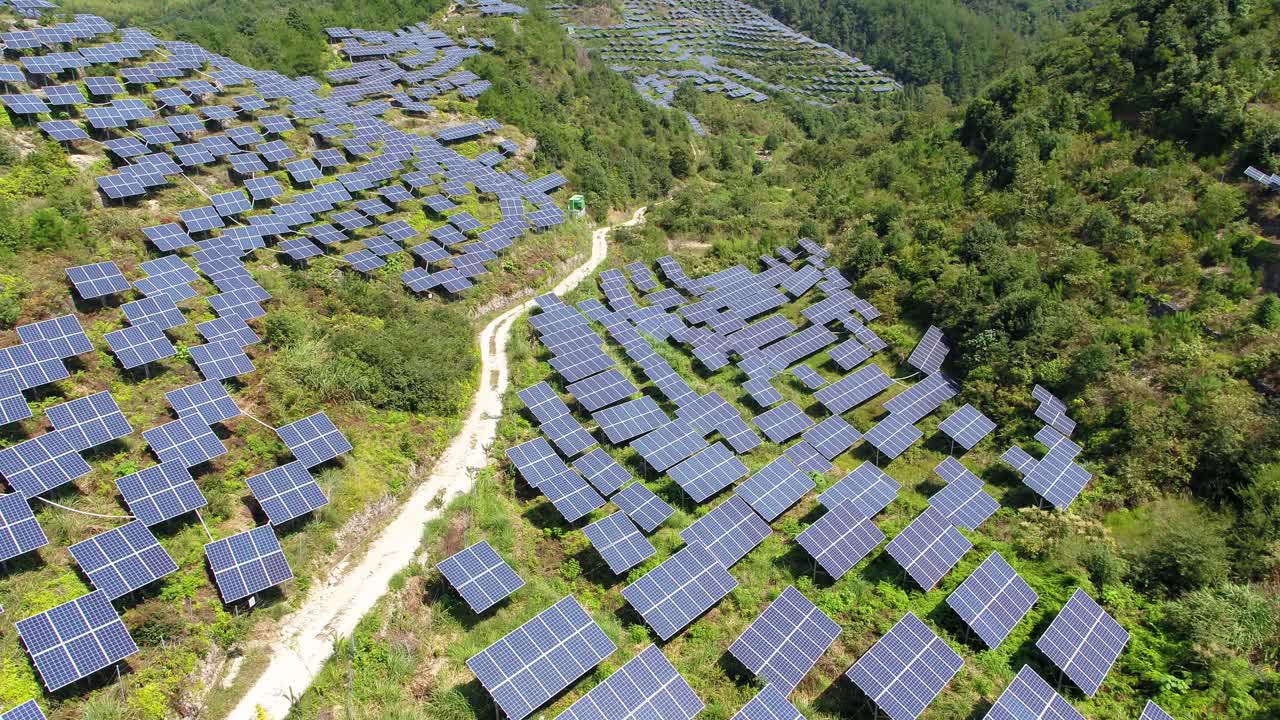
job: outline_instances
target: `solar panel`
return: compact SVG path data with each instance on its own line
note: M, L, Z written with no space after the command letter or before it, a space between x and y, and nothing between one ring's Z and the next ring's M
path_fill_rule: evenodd
M0 450L0 472L16 492L26 498L30 498L90 473L90 468L74 448L69 435L55 430Z
M1062 697L1028 665L1024 665L1011 683L999 697L985 716L984 720L1084 720L1083 716L1067 701Z
M252 208L252 203L242 190L234 190L213 195L210 199L217 213L225 217L242 213Z
M544 423L569 415L569 409L551 387L545 382L541 382L518 391L517 395L539 422Z
M1075 422L1066 415L1067 405L1048 390L1037 384L1033 388L1032 394L1040 403L1036 411L1035 416L1053 427L1065 435L1071 435L1075 427Z
M930 326L927 330L919 343L908 358L908 364L917 369L927 374L933 374L939 371L946 356L949 352L950 347L942 333L936 326Z
M682 420L674 420L633 441L630 446L636 450L655 471L662 472L701 449L707 446L706 439Z
M101 591L96 591L15 623L17 631L47 690L54 691L110 666L137 652L137 647L105 593Z
M615 504L635 523L647 533L651 533L674 513L674 509L642 483L636 482L625 487L612 498Z
M1090 697L1094 696L1129 639L1129 633L1081 589L1077 589L1070 599L1036 643L1037 647L1083 691Z
M807 365L801 364L792 369L792 373L810 390L815 390L821 387L827 383L826 379L824 378L812 368Z
M1020 446L1011 446L1001 457L1002 460L1011 465L1020 472L1024 474L1028 473L1035 465L1037 461L1027 453Z
M833 415L841 414L871 399L891 386L893 382L878 365L868 365L815 392L814 397Z
M886 546L887 550L917 583L921 588L927 591L933 588L972 547L972 543L955 528L942 512L933 507L928 507Z
M797 537L797 541L831 577L838 580L862 560L883 541L884 535L872 522L855 501L848 500L833 507Z
M992 553L947 598L946 602L967 625L974 630L989 648L997 648L1038 600L1038 596L997 551Z
M104 336L112 351L125 369L130 369L177 354L176 349L164 334L163 329L153 323L145 322L107 333Z
M948 457L933 470L948 483L946 487L929 498L930 506L938 509L956 526L973 531L999 508L999 503L985 492L983 483L980 479L952 457Z
M963 659L911 612L907 614L845 673L881 709L893 720L915 720L950 681L963 665Z
M966 404L939 424L939 429L966 449L970 450L984 437L994 431L996 424L970 404Z
M631 474L614 460L603 448L597 448L577 459L574 463L574 467L602 494L612 494L624 486L631 478Z
M908 448L922 437L923 433L907 418L899 415L891 414L866 432L863 437L867 442L890 459L897 458Z
M294 461L265 472L250 476L246 480L251 491L267 516L271 525L277 526L320 508L329 502L316 481L299 461Z
M1145 706L1139 720L1173 720L1173 718L1159 706L1152 701L1148 701Z
M152 323L162 329L168 329L184 325L187 321L173 299L167 295L158 295L123 304L122 309L126 317L132 325L140 325L146 323Z
M583 531L614 574L622 574L656 554L656 550L624 512L617 512L586 526Z
M1066 510L1087 484L1092 476L1088 471L1074 461L1075 451L1073 446L1067 443L1055 444L1043 458L1027 469L1023 482L1060 510ZM1015 460L1023 459L1015 456Z
M38 346L44 348L41 354L50 353L59 358L66 358L92 351L93 347L76 316L69 314L33 323L18 326L16 330L21 342L29 346Z
M668 640L725 596L737 586L736 581L708 548L700 544L690 544L636 581L622 590L623 597L658 635L662 640Z
M572 596L566 597L468 660L467 664L504 714L512 720L521 720L550 700L616 650L616 646Z
M106 261L66 269L66 274L73 284L80 297L87 300L127 291L130 285L114 262Z
M542 423L539 427L563 454L569 457L575 456L596 445L596 439L588 432L571 415L567 414Z
M208 380L223 380L249 373L255 370L253 363L238 343L232 340L220 340L201 345L191 346L188 351L204 377Z
M930 376L884 403L884 408L894 415L900 417L907 423L912 423L924 417L958 392L958 386L943 375L939 373Z
M292 578L293 574L272 527L265 525L208 543L203 547L223 602L229 604L282 583Z
M149 527L207 505L207 501L196 485L186 463L180 460L169 460L119 478L115 481L132 514Z
M793 586L788 586L729 647L729 652L754 674L763 678L768 685L789 692L795 688L840 633L840 626L826 615Z
M20 493L0 494L0 563L47 545L48 541L43 530L35 518L27 498Z
M0 720L46 720L45 716L38 706L35 700L29 700L5 712L0 713Z
M752 421L772 442L779 443L784 442L812 426L814 422L793 402L788 402L754 417Z
M721 441L675 465L668 470L669 474L689 496L699 503L703 502L720 491L748 474L748 469Z
M54 381L69 378L69 372L62 361L61 350L66 349L50 340L23 341L18 345L0 349L0 375L8 375L14 378L21 390L31 389Z
M201 207L181 210L178 214L189 232L198 232L225 227L225 222L213 206L205 206Z
M605 370L615 365L614 360L597 347L590 347L570 352L565 355L552 357L549 362L554 369L564 378L566 382L573 383Z
M132 429L116 402L107 390L49 407L46 412L53 428L61 434L75 451L83 451L130 434Z
M115 77L85 77L83 81L90 94L102 97L108 97L112 95L123 94L125 89Z
M547 479L565 471L567 467L545 439L539 437L506 450L507 456L530 487L537 489Z
M681 531L681 538L690 545L702 545L710 549L720 563L725 567L730 567L767 538L772 532L767 523L759 517L743 499L733 494L725 501L688 527Z
M773 521L816 486L814 480L785 456L780 456L763 467L735 489L736 494L746 500L757 513L767 521Z
M589 411L594 411L624 399L638 392L637 388L616 369L611 368L603 372L566 386L566 390L575 397L580 404Z
M320 464L352 450L352 446L323 411L275 429L282 441L305 467L310 468Z
M128 594L160 578L177 571L178 567L142 521L136 520L70 546L68 549L95 589L103 592L113 600Z
M481 614L525 585L524 581L494 549L486 539L470 546L442 560L435 566L469 606L474 613Z
M732 720L805 720L799 712L788 700L783 692L772 685L766 685L752 700L733 716Z
M692 720L705 706L656 645L652 644L577 701L560 716L558 720L642 720L648 718L661 718L665 720Z
M38 123L39 128L51 138L60 142L70 142L89 139L89 134L75 122L68 120L53 120Z

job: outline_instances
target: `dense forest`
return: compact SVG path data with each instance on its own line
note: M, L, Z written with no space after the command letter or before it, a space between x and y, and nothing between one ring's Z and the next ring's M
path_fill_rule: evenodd
M1039 40L1059 32L1069 15L1092 4L1091 0L891 0L749 0L753 4L801 32L853 54L909 85L940 84L952 98L971 97L989 80L1023 60L1029 48Z
M930 322L942 328L956 347L946 368L964 387L958 401L974 403L1001 425L992 447L973 459L1005 505L979 545L1005 554L1046 599L1021 640L1034 639L1073 587L1084 586L1134 635L1099 697L1068 696L1091 719L1133 718L1148 697L1180 719L1280 717L1280 298L1259 288L1280 284L1280 202L1240 176L1247 164L1280 172L1280 12L1275 3L1240 0L848 2L757 0L780 19L892 72L908 89L827 110L776 97L754 108L682 87L675 103L700 117L710 135L694 139L678 113L653 108L576 44L537 5L516 31L506 21L476 22L500 48L471 67L495 83L478 110L527 131L540 169L562 169L596 215L651 203L648 227L619 236L612 265L674 252L693 275L714 271L809 236L825 242L857 291L885 313L876 329L896 348L908 348ZM616 605L620 580L604 574L580 530L564 525L503 461L424 534L424 555L338 652L296 710L298 717L330 717L343 705L361 717L478 719L494 715L462 661L564 593L573 593L632 651L649 643L649 633ZM279 292L299 299L265 318L265 339L283 358L270 375L286 399L321 391L352 415L375 409L363 451L383 458L352 481L380 478L342 510L344 518L403 480L389 458L422 450L402 412L455 418L472 360L455 341L397 373L386 372L387 357L408 358L435 333L462 333L467 321L450 309L424 310L358 278L336 283L318 275L295 278ZM906 592L882 565L818 587L790 558L789 541L813 519L797 510L743 567L741 593L665 650L711 706L708 717L729 717L754 688L719 665L724 646L761 610L763 589L796 583L846 629L820 686L802 686L797 702L809 718L839 718L850 699L826 686L907 608L925 616L967 571L961 567L938 593ZM69 6L197 42L255 65L315 75L333 62L319 29L331 24L393 28L440 11L441 6L388 0L263 3L75 0ZM22 238L61 253L104 237L120 246L135 227L93 204L76 169L57 146L0 153L0 252L12 253ZM1067 514L1038 510L996 455L1035 432L1028 389L1037 381L1067 400L1093 481ZM490 540L531 582L520 601L478 622L444 587L428 559L457 548L464 538ZM966 717L999 694L1027 651L972 652L972 672L923 717ZM920 507L935 451L923 448L887 470L906 485L904 505L885 524L891 535ZM513 390L553 375L527 327L519 327L513 345ZM0 320L7 328L52 291L24 286L5 271ZM253 620L223 614L214 634L229 652L253 652ZM737 393L738 377L704 374L679 351L669 359L698 389ZM494 455L536 433L511 395ZM297 308L313 294L340 311L320 323ZM183 667L137 684L173 692ZM669 527L654 538L663 558L680 543ZM677 505L680 492L667 480L652 489ZM689 523L700 510L681 507L675 523ZM0 697L17 686L0 675Z

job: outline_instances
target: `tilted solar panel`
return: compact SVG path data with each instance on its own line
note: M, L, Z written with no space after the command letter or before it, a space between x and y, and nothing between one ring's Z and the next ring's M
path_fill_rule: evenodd
M674 513L674 509L641 482L635 482L625 487L612 498L615 504L634 522L647 533L651 533Z
M622 574L656 554L656 550L624 512L617 512L586 526L584 532L591 543L604 560L614 574Z
M1149 700L1146 704L1139 720L1173 720L1173 718L1159 706L1153 702Z
M736 494L746 500L757 513L767 521L773 521L816 486L811 476L799 468L788 457L780 456L763 467L735 489Z
M1017 624L1036 603L1039 597L998 552L992 552L945 601L982 639L989 648L997 648Z
M1062 697L1028 665L1024 665L1011 683L997 699L985 716L983 720L1084 720L1083 716L1067 701Z
M545 479L538 488L546 495L567 523L573 523L605 504L606 500L575 471L567 469Z
M700 504L720 491L748 474L748 469L722 442L718 442L671 467L668 471L670 475L690 497Z
M652 644L595 687L559 716L558 720L640 720L660 718L664 720L692 720L705 706L657 646Z
M176 354L176 349L165 335L161 327L150 322L145 322L107 333L104 336L112 351L125 369L132 369Z
M281 440L308 469L352 450L352 446L323 411L275 429Z
M1066 674L1068 678L1090 697L1094 696L1129 639L1129 633L1081 589L1077 589L1070 599L1036 643L1037 647Z
M908 358L908 364L917 369L928 374L937 373L950 350L950 346L940 330L934 326L930 326L919 343Z
M486 539L442 560L435 566L475 613L481 614L525 585L524 581L494 549Z
M997 425L970 404L965 404L954 413L939 424L939 429L945 433L967 450L971 449L980 441L994 430Z
M974 530L999 508L999 503L985 492L984 485L980 479L952 457L948 457L933 470L947 482L947 486L929 498L929 504L942 512L953 524L968 530Z
M622 595L661 639L668 640L735 588L737 583L711 551L701 544L690 544L633 583L623 589Z
M923 589L927 591L933 588L972 547L972 543L956 529L942 512L929 506L887 545L886 549L918 584Z
M141 520L135 520L68 547L70 553L86 575L95 589L104 592L112 601L178 570L176 564Z
M841 379L815 392L814 396L833 415L841 414L871 399L891 386L893 382L878 365L868 365Z
M99 590L14 623L19 635L36 668L46 689L52 692L110 666L137 652L137 647L106 594Z
M636 450L655 471L662 472L708 445L705 438L683 421L675 420L651 431L631 443L631 447Z
M207 501L195 483L194 479L184 461L175 459L117 478L116 484L131 513L146 525L152 526L207 505Z
M328 500L306 467L298 460L249 477L246 481L252 493L267 516L271 525L277 526L327 505Z
M187 416L144 431L143 436L161 463L171 460L181 461L187 467L193 467L225 453L226 448L205 422L198 416Z
M729 568L767 538L772 532L768 524L756 514L744 500L736 495L731 495L718 506L680 532L681 538L690 545L699 544L707 547L724 567Z
M52 426L61 433L76 451L86 450L130 434L133 430L108 390L94 394L49 407L46 412Z
M893 720L915 720L959 671L964 660L912 613L908 613L845 673L881 709Z
M548 479L566 471L567 467L545 439L539 437L508 449L506 455L529 486L536 489Z
M21 385L15 374L0 375L0 425L16 422L32 416L32 411L23 394Z
M0 563L48 544L46 535L34 516L28 499L19 493L0 494Z
M0 714L0 720L46 720L46 717L33 699L16 706L10 710Z
M73 356L92 351L93 347L76 316L68 314L41 321L17 326L16 331L22 343L30 345L45 340L56 356L65 359Z
M87 265L67 268L66 273L82 299L93 299L116 293L124 292L129 289L130 285L114 262L106 261Z
M580 425L577 420L570 415L566 414L540 424L540 428L552 441L560 452L569 457L575 456L598 444L595 438Z
M772 442L779 443L784 442L807 429L813 425L813 421L793 402L785 403L754 417L752 421Z
M90 473L90 468L73 446L69 436L60 431L55 430L0 450L0 472L17 494L25 498L30 498Z
M271 526L265 525L205 544L205 553L223 602L228 604L278 585L292 578L293 574Z
M799 712L788 700L783 692L772 685L767 685L730 720L805 720Z
M730 646L728 651L750 671L764 679L767 684L789 692L796 687L840 633L840 626L826 615L793 586L788 586Z
M834 506L795 539L831 577L838 580L863 559L883 541L884 535L859 508L854 501L850 500Z
M627 398L638 392L637 388L616 369L611 368L603 372L567 386L566 390L575 397L580 404L589 411L594 411Z
M209 425L236 417L240 414L240 410L219 381L207 380L202 382L180 388L166 393L166 398L180 417L195 416L205 423Z

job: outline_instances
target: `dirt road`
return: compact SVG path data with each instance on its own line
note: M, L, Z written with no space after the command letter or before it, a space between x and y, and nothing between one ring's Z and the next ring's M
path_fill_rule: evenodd
M386 593L392 576L408 565L419 549L424 526L442 511L433 501L443 492L446 501L471 489L471 473L490 463L485 450L493 442L508 382L506 346L514 321L533 306L532 300L506 311L486 325L477 338L482 358L479 386L463 428L446 449L427 480L418 487L383 532L375 539L359 563L311 589L301 608L283 620L266 669L228 717L232 720L256 720L260 706L268 718L283 719L295 698L301 696L332 652L334 638L349 635L378 599ZM593 231L591 256L558 284L553 291L562 296L590 275L607 256L607 236L611 228L606 226ZM622 227L641 223L647 208L640 208Z

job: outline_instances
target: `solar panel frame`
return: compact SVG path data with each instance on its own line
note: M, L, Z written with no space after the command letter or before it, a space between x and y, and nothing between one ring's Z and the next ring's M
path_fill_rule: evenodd
M70 546L68 550L96 590L104 592L111 601L122 597L178 570L177 565L141 520L135 520Z
M622 575L656 554L656 550L624 512L616 512L584 527L583 531L593 546L615 575Z
M709 549L700 544L690 544L622 590L623 597L661 639L668 640L708 610L737 586L737 582Z
M960 670L964 660L912 613L908 612L887 634L881 637L845 674L882 710L893 720L915 720Z
M971 404L965 404L958 409L939 424L939 429L967 450L971 450L980 441L995 430L996 424L980 412Z
M105 593L95 591L15 623L19 635L46 689L52 692L110 666L137 652L137 647Z
M127 291L131 286L113 261L105 261L67 268L65 272L75 288L78 295L84 300L93 299Z
M440 561L436 567L474 613L482 614L524 586L525 582L497 552L487 540L482 540Z
M541 482L538 489L544 493L567 523L573 523L606 504L605 498L601 495L575 471L566 469L547 478Z
M189 346L188 352L206 380L224 380L254 372L256 368L239 343L232 340L218 340L199 345Z
M548 478L565 471L567 467L545 438L538 437L507 449L506 455L529 486L536 489Z
M33 497L87 475L92 469L74 448L67 434L54 430L0 450L0 474L5 478L16 493L26 498Z
M668 473L695 502L702 503L725 488L749 474L749 470L720 440L705 449L693 455L668 469Z
M1022 619L1038 601L1038 596L998 552L993 552L945 599L948 605L982 640L990 649L998 648Z
M544 380L535 384L517 391L517 395L537 420L540 424L552 421L558 418L570 415L570 411L558 394Z
M596 439L571 415L567 414L540 424L539 428L550 438L560 452L569 457L577 455L597 445Z
M893 385L893 380L877 365L872 364L864 367L816 391L813 396L833 415L842 414L868 401Z
M792 400L753 417L752 421L773 443L782 443L810 428L815 423Z
M982 481L975 475L952 457L947 456L933 471L946 481L948 485L928 499L929 505L938 509L956 526L973 531L999 509L999 503L986 492Z
M726 500L680 532L681 538L689 545L699 544L707 547L724 567L730 567L765 540L773 532L768 524L738 495L730 495Z
M1090 697L1095 695L1130 638L1130 634L1090 597L1078 587L1066 604L1036 642L1036 646L1078 687Z
M588 411L595 411L630 397L638 392L637 388L615 368L610 368L605 371L568 385L565 389Z
M204 546L206 558L213 573L214 580L224 604L230 604L292 579L293 574L272 527L264 525L208 543Z
M631 443L631 447L657 472L664 472L669 468L707 446L705 438L682 420L673 420L645 434Z
M917 369L927 374L933 374L939 372L950 348L945 337L937 327L930 325L917 345L908 358L908 364Z
M767 685L785 689L784 694L794 690L840 634L840 627L792 585L786 588L743 632L728 648L728 652L754 674L762 678Z
M830 509L813 524L797 536L797 541L833 579L839 580L882 543L885 537L882 531L872 523L869 516L852 500L848 500Z

